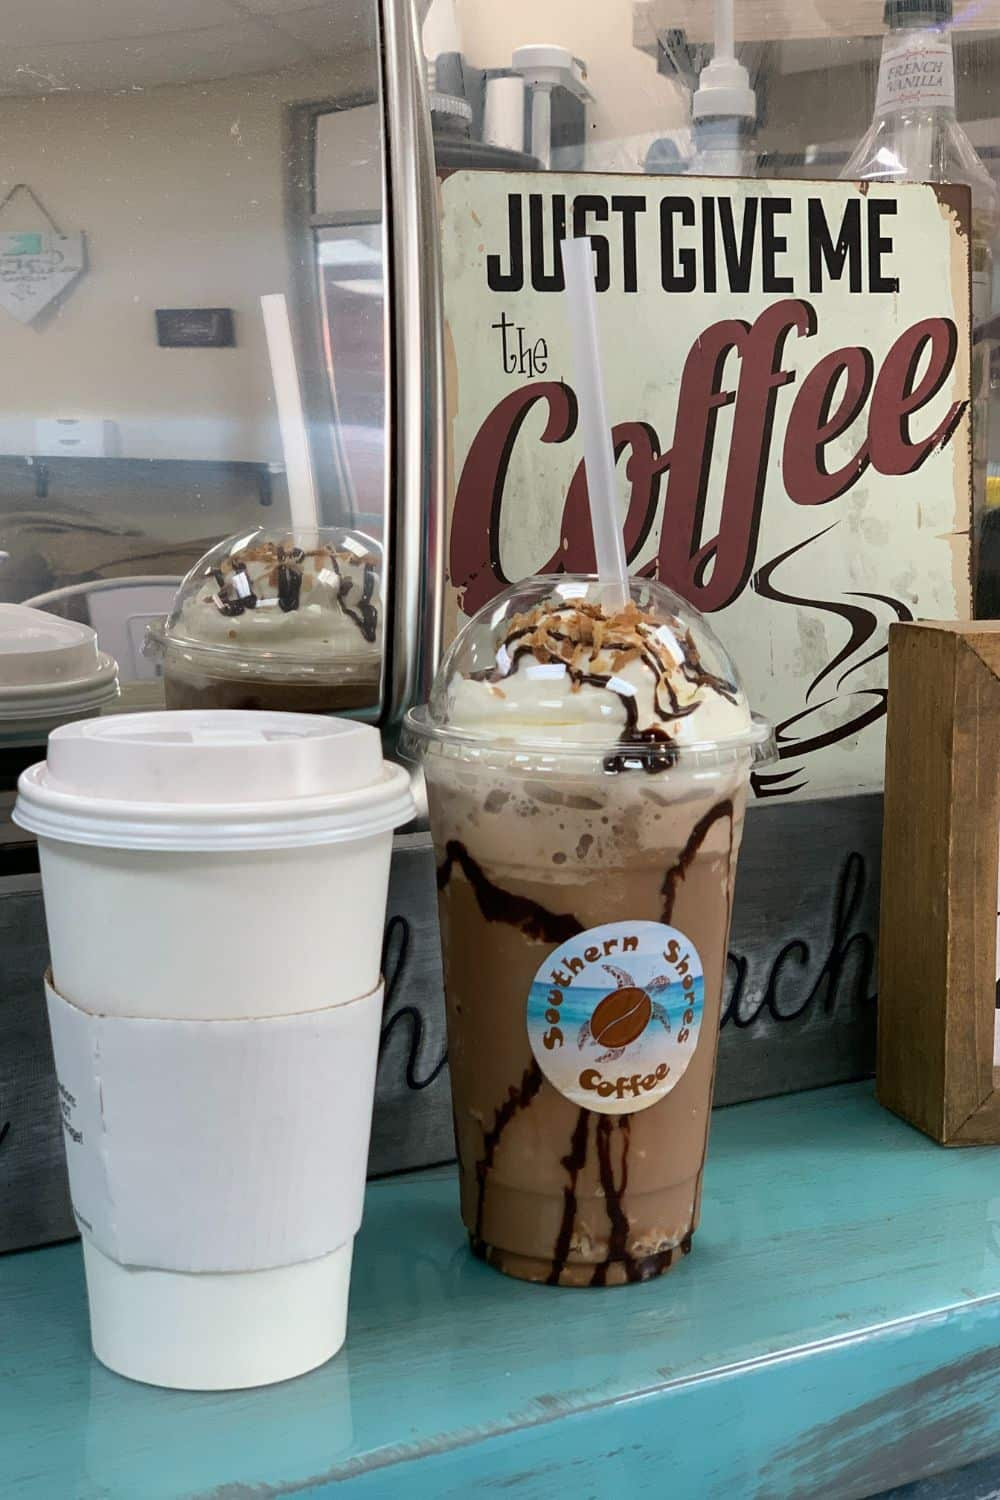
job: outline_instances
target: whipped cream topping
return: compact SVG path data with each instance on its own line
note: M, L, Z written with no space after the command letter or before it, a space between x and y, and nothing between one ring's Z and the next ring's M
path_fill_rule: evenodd
M168 628L168 637L191 645L226 646L255 655L276 652L310 658L380 657L380 586L377 555L356 542L334 548L321 546L306 550L294 545L262 541L230 554L182 604L178 615Z
M680 619L644 611L631 600L622 611L608 616L599 604L553 598L507 621L492 671L454 678L448 689L448 722L455 728L523 738L560 736L571 742L684 745L740 737L752 727L750 711L743 689L706 669L689 630Z

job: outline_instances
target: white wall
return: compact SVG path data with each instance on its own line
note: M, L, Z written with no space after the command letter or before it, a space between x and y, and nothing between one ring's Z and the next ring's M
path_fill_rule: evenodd
M55 93L44 97L0 99L0 197L17 181L30 183L64 230L84 229L90 266L58 308L25 327L0 312L0 453L33 452L36 416L108 417L120 426L120 453L127 457L272 460L280 457L258 301L261 293L288 289L282 149L283 105L329 97L353 74L349 58L338 64L234 80L103 94ZM226 305L236 311L236 349L161 349L156 345L155 308ZM0 215L1 230L33 229L45 223L21 193Z
M690 106L688 92L657 72L655 60L633 46L633 0L500 0L456 0L456 14L466 55L477 67L508 67L514 47L535 42L561 45L586 62L594 103L589 106L587 167L604 170L639 170L651 140L687 125Z

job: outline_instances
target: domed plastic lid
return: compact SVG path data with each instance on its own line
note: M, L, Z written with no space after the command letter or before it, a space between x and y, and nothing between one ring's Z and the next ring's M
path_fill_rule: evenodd
M488 745L565 754L610 752L618 770L635 763L649 769L672 764L677 757L707 756L737 750L750 751L755 762L772 757L771 728L752 715L735 666L701 614L660 583L643 579L630 580L631 599L623 611L610 612L602 602L603 586L593 578L565 575L533 578L511 588L480 611L460 632L436 676L429 704L407 717L407 745L411 752L432 743L471 753Z
M249 670L266 677L331 681L365 663L375 673L381 661L381 547L361 532L338 528L311 529L260 529L228 538L209 551L182 581L165 624L149 628L150 652L165 658L175 649L222 673Z
M73 843L118 848L208 850L279 848L356 839L393 829L412 818L414 809L407 772L383 761L380 736L374 728L346 720L299 714L211 710L137 714L62 726L49 737L47 761L28 769L20 778L14 821L34 834Z
M117 666L112 658L99 651L96 633L89 626L52 615L40 609L16 604L0 604L0 723L7 727L25 722L51 726L62 718L97 711L118 695Z

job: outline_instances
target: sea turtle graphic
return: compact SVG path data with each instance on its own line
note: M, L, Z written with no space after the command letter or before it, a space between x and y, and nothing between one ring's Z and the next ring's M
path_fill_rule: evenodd
M597 1060L601 1062L619 1058L627 1046L639 1038L652 1019L660 1022L668 1032L671 1028L668 1015L662 1006L651 999L651 995L669 987L670 981L666 976L656 976L645 989L638 987L628 972L606 963L603 967L616 981L616 988L600 1001L593 1012L590 1020L581 1027L578 1042L580 1050L589 1042L609 1049Z

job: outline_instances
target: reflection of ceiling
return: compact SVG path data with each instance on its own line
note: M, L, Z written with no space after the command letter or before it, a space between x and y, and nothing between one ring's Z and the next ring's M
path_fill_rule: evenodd
M778 41L836 36L857 37L880 35L883 30L883 0L737 0L735 11L736 41ZM680 27L691 42L709 42L713 35L712 0L633 0L634 43L643 50L655 49L656 34ZM955 4L956 26L979 30L1000 26L1000 0L960 0Z
M364 47L371 23L372 0L0 0L0 95L31 95L63 91L129 90L169 82L193 82L269 71L359 51Z

